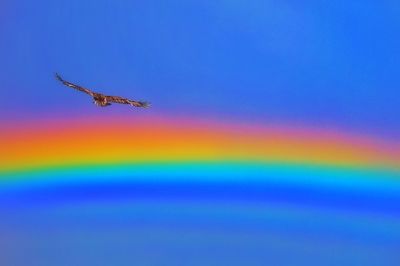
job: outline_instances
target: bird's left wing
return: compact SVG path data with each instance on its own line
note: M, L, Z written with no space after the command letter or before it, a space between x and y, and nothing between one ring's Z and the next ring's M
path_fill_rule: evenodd
M90 96L94 96L94 93L90 90L77 85L70 82L66 81L63 79L56 73L55 75L57 80L58 80L63 83L63 84L67 86L78 90L86 93L90 95Z

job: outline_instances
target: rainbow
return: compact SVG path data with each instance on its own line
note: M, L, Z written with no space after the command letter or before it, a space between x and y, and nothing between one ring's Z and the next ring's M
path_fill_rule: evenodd
M400 147L398 143L391 143L376 139L331 131L280 126L238 125L223 123L153 117L149 119L110 117L103 118L93 117L72 120L50 121L40 120L23 123L3 123L3 129L0 133L0 142L2 149L0 156L0 188L17 190L23 188L53 187L64 188L72 184L88 187L103 184L105 189L114 186L119 192L125 187L140 184L160 185L183 184L190 186L193 193L195 186L214 185L226 188L234 186L253 188L244 197L257 194L255 189L260 186L274 188L290 187L290 193L301 188L307 189L307 193L323 188L327 190L339 189L341 193L355 191L374 195L378 192L386 197L400 197ZM265 195L265 191L258 195Z

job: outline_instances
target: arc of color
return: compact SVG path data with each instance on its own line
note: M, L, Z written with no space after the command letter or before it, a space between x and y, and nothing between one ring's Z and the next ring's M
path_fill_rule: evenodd
M241 162L278 163L356 167L367 168L374 167L400 170L400 146L396 143L381 144L376 140L329 132L293 129L282 127L259 127L228 125L221 125L188 121L161 119L140 120L136 119L93 118L72 121L40 122L28 124L7 125L0 133L0 145L2 149L0 157L0 166L3 173L8 172L59 166L106 164L124 164L144 162L212 162L234 161Z
M95 118L70 121L45 121L33 123L6 125L0 134L0 143L2 150L0 157L0 200L12 208L34 204L50 204L72 200L105 198L104 200L137 197L209 199L272 200L317 206L384 212L397 214L400 191L399 145L392 143L386 143L376 140L329 132L281 127L244 126L152 118L148 120L121 118Z

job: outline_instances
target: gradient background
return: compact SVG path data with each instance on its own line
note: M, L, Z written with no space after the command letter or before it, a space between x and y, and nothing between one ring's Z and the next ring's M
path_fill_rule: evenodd
M269 0L163 1L91 1L87 0L53 1L1 0L0 5L0 148L0 265L352 265L400 265L400 67L400 4L396 1L273 1ZM59 84L52 75L57 71L69 81L109 94L150 101L153 107L143 110L120 105L97 109L88 97Z

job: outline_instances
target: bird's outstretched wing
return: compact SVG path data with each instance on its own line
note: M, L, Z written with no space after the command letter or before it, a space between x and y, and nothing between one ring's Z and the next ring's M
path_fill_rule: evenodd
M86 93L92 96L94 96L94 92L93 92L90 90L74 84L64 80L64 79L60 78L62 77L60 76L56 73L55 75L57 80L58 80L63 83L63 84L67 86L78 90Z
M136 101L121 97L117 96L105 96L107 100L107 102L112 102L122 104L129 104L136 107L142 107L144 108L149 107L150 104L146 102L140 101Z

